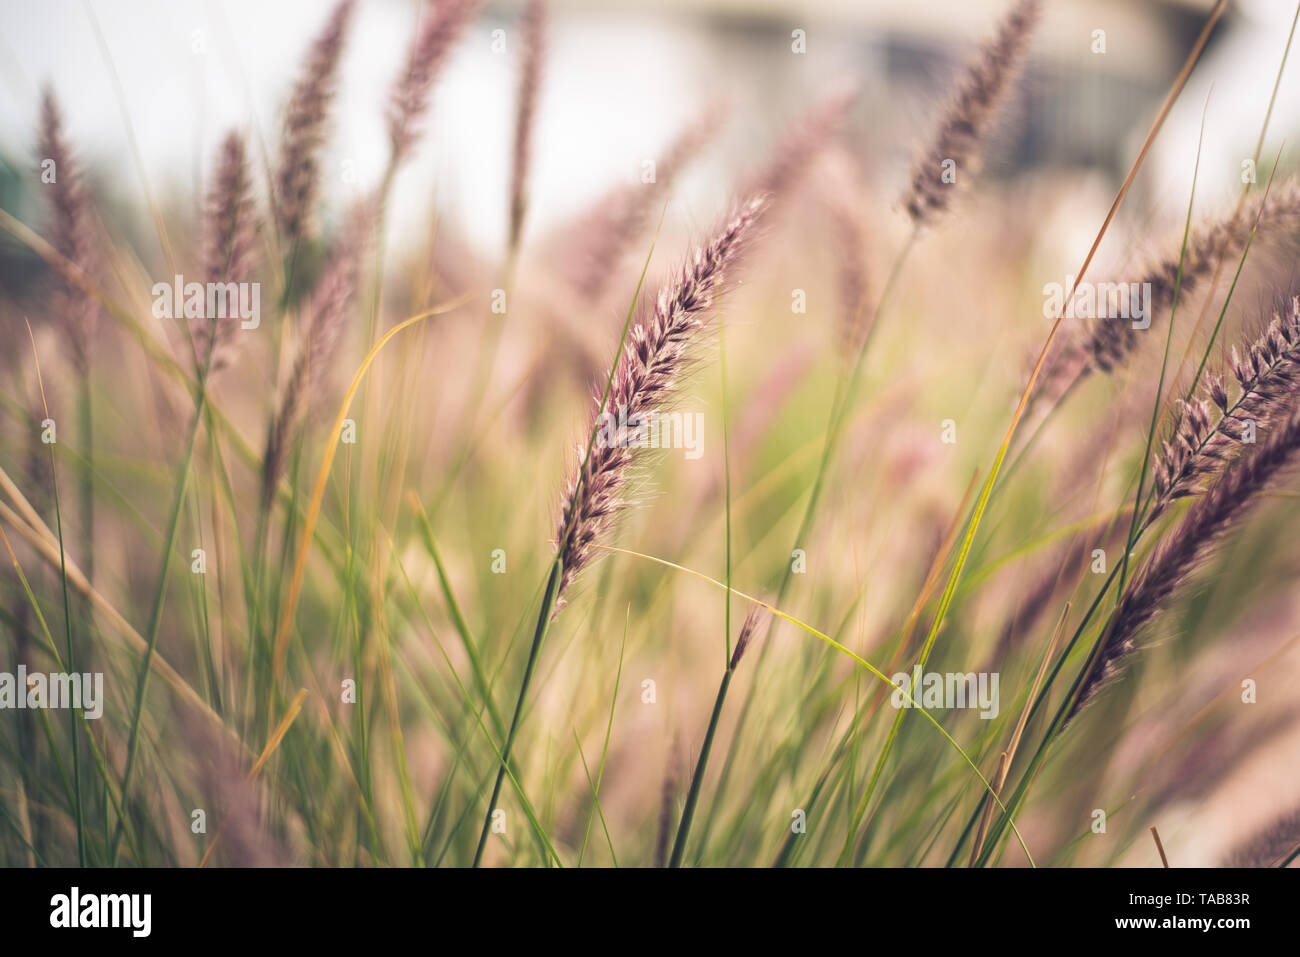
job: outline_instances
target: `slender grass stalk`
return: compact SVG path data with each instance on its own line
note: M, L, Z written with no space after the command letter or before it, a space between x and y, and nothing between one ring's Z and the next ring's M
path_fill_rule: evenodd
M721 394L721 409L723 440L724 479L725 567L724 581L730 590L732 582L732 517L731 472L727 391L725 328L722 322L718 320L719 363ZM724 641L725 653L724 662L729 662L731 657L731 601L729 590L724 604Z
M617 868L617 858L599 798L599 780L592 781L590 769L575 727L574 732L575 744L588 785L592 792L593 798L592 810L589 814L587 828L584 834L584 843L579 855L579 866L585 851L586 842L589 836L590 825L594 816L599 816L614 865Z
M675 868L680 866L718 722L732 675L731 622L732 550L732 512L730 446L729 441L725 333L725 325L718 321L719 362L724 460L724 580L727 590L724 596L724 676L721 682L699 758L693 772L686 803L674 843L669 866ZM751 621L747 618L746 628L751 627Z
M498 735L504 740L505 726L502 717L490 690L476 642L453 591L447 572L436 544L428 517L418 497L412 492L409 497L412 509L416 512L423 541L434 562L440 585L454 626L461 639L471 666L473 677Z
M507 771L507 776L537 837L545 860L563 866L553 845L546 836L530 803L513 771ZM443 647L439 641L438 647L463 703L476 723L480 732L492 747L497 762L502 762L502 751L497 746L481 717L481 709L475 709L472 697L461 681ZM473 804L468 804L451 832L442 851L434 860L434 867L439 865L449 849L461 823L473 808ZM409 577L399 559L396 563L413 598L419 604ZM432 623L426 613L423 620L431 632L435 632ZM486 783L486 774L480 781L477 791ZM461 759L464 748L458 748L457 760ZM431 826L435 815L430 815ZM425 828L427 834L431 828Z
M84 377L78 386L79 430L83 447L84 467L80 483L81 501L80 513L83 524L82 542L84 570L88 581L93 584L95 572L94 548L95 500L95 455L93 403L89 379Z
M694 769L681 820L675 835L668 867L673 868L680 867L686 844L688 838L713 742L734 670L729 666L724 672L715 700L701 750ZM729 593L726 600L730 602Z
M562 563L557 560L552 565L530 647L529 654L514 711L501 755L501 760L473 860L473 867L480 867L502 782L506 774L526 697L534 672L539 652L549 626L555 606L562 574Z
M383 618L382 607L377 607L377 613L381 620L380 680L395 760L397 765L404 822L407 830L408 849L413 867L424 867L423 844L415 815L414 794L407 762L397 700L397 693L392 664L392 637Z
M33 611L57 668L61 671L72 671L72 665L65 662L49 628L48 623L27 577L1 524L0 538L18 577L22 589ZM117 813L121 814L121 803L112 788L108 766L91 730L90 721L83 711L81 716L90 750L102 782L106 801ZM75 793L55 751L56 765L69 796ZM40 713L47 738L53 751L53 736L43 709ZM140 855L133 830L127 840L132 843L133 850L138 860Z
M1033 704L1068 619L1071 604L1067 602L1059 619L1051 641L1046 651L1007 749L1001 753L994 781L995 789L1000 791L1004 784L1030 716ZM978 831L971 852L970 863L973 867L983 847L992 812L992 805L986 801L982 801L983 810Z
M200 377L195 412L189 429L182 461L178 469L164 542L160 570L152 601L144 655L137 681L123 773L120 788L124 806L129 799L129 789L139 743L139 735L152 661L159 634L168 578L181 514L188 485L197 436L201 425L206 394L206 372ZM116 866L126 814L120 812L109 847L109 866Z
M0 486L15 502L17 512L0 501L0 518L9 522L17 533L33 547L43 560L55 568L59 564L57 539L18 491L4 470L0 467ZM104 596L89 585L74 561L67 561L68 582L89 600L113 627L109 634L115 633L125 640L125 646L143 657L148 643ZM154 669L182 700L219 727L224 727L220 718L159 653L153 656Z
M837 380L815 478L794 539L794 547L799 547L811 533L823 490L846 426L870 345L902 272L905 263L919 236L919 227L914 226L891 268L870 324L859 341L856 356L847 377ZM755 675L741 709L738 727L744 729L758 686L758 675L766 658L773 630L777 623L774 617L769 623L754 669ZM793 565L787 561L773 603L782 606L793 581ZM719 782L719 800L729 778L739 739L738 734L729 750Z
M1183 240L1174 287L1166 340L1146 441L1125 548L1121 561L1119 588L1122 592L1127 581L1128 565L1137 533L1142 510L1142 498L1151 461L1151 452L1158 426L1159 418L1178 308L1188 241L1191 231L1196 185L1203 142L1205 118L1208 108L1208 95L1203 111L1193 174L1193 180L1186 214Z
M1115 565L1109 573L1107 578L1086 610L1041 688L1030 712L1030 722L1046 702L1052 686L1069 659L1073 650L1119 574L1119 566ZM1007 804L1013 816L1017 811L1044 758L1047 744L1064 719L1065 710L1082 679L1080 674L1066 695L1066 701L1056 715L1035 752L1011 799ZM1002 821L1001 817L990 827L988 839L974 866L983 867L1001 835ZM977 808L956 842L946 865L950 867L954 865L967 836L976 827L980 812Z
M67 662L69 671L76 671L72 631L71 605L69 600L67 566L62 523L62 512L58 489L57 470L52 443L47 448L50 461L52 491L59 548L61 589L64 617ZM77 840L78 867L86 866L85 829L80 774L79 739L75 713L69 713L69 730L71 745L72 776L74 815ZM31 344L45 418L49 419L49 414L35 341L30 322L25 322Z
M685 849L718 724L734 672L750 642L758 621L760 608L756 605L747 616L737 640L734 652L730 655L719 687L702 747L693 772L683 813L674 841L669 864L670 869L680 867ZM730 606L732 589L728 583L724 597L726 604Z
M342 402L331 431L324 458L306 511L298 550L293 563L288 593L283 605L273 644L273 673L277 678L282 673L292 625L300 595L306 559L312 543L332 464L338 448L342 425L355 394L369 369L385 345L402 331L430 317L451 311L461 305L461 300L419 313L391 328L373 347L360 365Z
M614 865L617 868L617 858L600 803L599 795L604 773L617 703L628 633L628 625L630 621L630 605L626 615L615 682L602 746L601 759L594 784L592 784L593 800L593 812L599 814ZM590 833L593 813L589 813L576 866L581 867Z

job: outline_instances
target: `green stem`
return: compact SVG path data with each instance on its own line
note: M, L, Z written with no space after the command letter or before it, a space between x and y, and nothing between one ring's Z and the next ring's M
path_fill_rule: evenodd
M1018 811L1054 737L1064 725L1065 718L1095 654L1101 638L1090 651L1088 662L1075 678L1019 783L1011 801L1005 805L1005 815L1012 816ZM1042 687L1030 713L1030 722L1046 702L1049 691L1102 601L1116 580L1120 569L1117 565L1111 572L1086 612ZM993 852L993 847L1001 836L1006 817L1000 816L995 826L991 828L975 866L982 866ZM968 828L972 826L979 813L977 809Z
M116 865L125 818L125 808L128 800L130 779L134 766L145 697L160 627L168 576L191 466L206 399L206 371L198 378L196 408L189 432L186 449L176 482L157 586L155 590L146 640L146 648L137 685L121 790L123 810L118 816L109 852L110 866Z
M839 380L833 399L818 470L794 543L796 548L808 538L830 468L846 419L854 401L867 354L886 307L891 300L904 266L919 235L919 229L914 227L892 266L870 325L860 344L851 371ZM738 728L744 728L758 685L757 675L761 671L771 645L770 638L777 622L775 617L768 623L755 665L755 677L742 704ZM787 559L783 576L773 603L777 607L782 607L793 578L793 565ZM720 777L718 793L722 793L729 779L737 742L733 740Z
M1175 281L1166 341L1157 388L1155 393L1144 453L1124 552L1121 559L1121 569L1119 591L1122 596L1127 581L1130 557L1139 529L1143 498L1151 460L1151 453L1158 424L1175 324L1179 302L1194 202L1196 184L1203 141L1205 116L1203 111L1190 196L1185 221L1184 232Z
M60 573L65 629L65 638L69 672L75 672L76 668L74 655L71 622L71 609L67 580L66 553L62 523L62 512L59 496L56 465L52 444L47 446L49 454L60 558ZM75 712L70 712L69 716L72 758L74 812L77 837L78 867L85 867L84 820L79 765L79 739Z
M694 770L686 802L669 861L669 868L680 867L711 749L734 669L729 666L722 678L700 754ZM730 600L729 592L726 599Z
M500 736L504 736L504 723L491 692L474 637L451 587L451 583L434 538L431 525L425 512L421 507L417 513L423 540L434 562L437 574L455 629L460 637L470 662L473 679L483 699L496 732Z
M511 757L513 747L528 691L542 644L549 626L562 575L562 564L558 557L552 565L535 629L519 693L501 757L492 793L485 816L473 863L475 869L480 866L492 822L492 816Z
M82 379L79 403L81 441L83 445L85 462L81 490L81 513L83 525L83 573L87 581L93 583L94 577L94 553L93 549L94 527L94 473L95 469L93 409L88 379Z

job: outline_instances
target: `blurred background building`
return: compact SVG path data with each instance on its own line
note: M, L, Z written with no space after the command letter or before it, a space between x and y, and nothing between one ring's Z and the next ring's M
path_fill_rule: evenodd
M917 143L929 130L952 78L1007 5L1001 0L555 0L551 27L552 57L541 98L529 232L535 236L583 205L602 187L633 176L710 97L722 94L733 106L720 143L679 188L686 208L706 217L720 204L740 158L759 156L786 122L832 88L856 77L866 89L855 120L855 135L877 178L899 177ZM67 108L69 132L98 183L101 203L140 210L145 180L160 203L196 203L217 141L229 126L243 127L265 144L274 144L278 115L305 49L332 6L324 0L136 0L110 3L57 0L34 4L5 0L0 53L0 202L25 214L22 181L33 172L37 93L50 82ZM1121 177L1213 0L1049 0L1019 109L991 153L991 175L1006 177L1029 167L1081 168ZM499 249L504 232L516 61L508 44L520 4L496 0L487 4L437 89L428 135L401 188L432 198L484 249ZM1253 147L1293 10L1282 0L1236 0L1164 133L1151 166L1181 204L1190 181L1197 129L1213 75L1202 176L1228 191ZM338 116L326 165L340 192L364 189L378 178L386 156L383 107L420 10L414 0L364 0L345 58ZM1300 91L1283 84L1273 132L1284 137L1300 102ZM417 203L398 211L397 230L416 227ZM491 51L491 33L506 30L506 55ZM806 31L806 54L791 52L794 30Z

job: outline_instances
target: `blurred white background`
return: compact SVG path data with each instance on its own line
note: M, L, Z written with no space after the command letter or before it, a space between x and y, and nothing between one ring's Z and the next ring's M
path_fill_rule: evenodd
M788 120L839 83L857 77L867 88L854 126L870 143L875 175L899 174L930 125L953 71L988 32L1005 5L1001 0L813 0L555 0L550 27L551 56L541 95L528 232L535 236L621 178L628 180L716 93L729 97L733 109L723 137L678 189L677 215L709 217L724 200L738 157L755 157ZM245 129L265 148L275 143L280 111L307 47L333 6L329 0L3 0L0 48L0 156L15 176L33 161L38 92L49 81L66 107L69 134L102 190L131 206L144 195L139 166L160 202L196 202L216 144L229 126ZM1211 0L1052 0L1035 44L1029 109L1024 110L1011 161L1099 167L1117 177L1128 165ZM397 194L413 199L394 211L396 233L417 228L431 198L482 249L499 249L504 232L517 52L512 43L519 3L487 3L439 81L418 160L407 167ZM1230 195L1256 137L1295 7L1289 0L1239 0L1182 98L1152 160L1156 207L1185 205L1202 108L1210 95L1202 176L1206 197ZM420 13L415 0L362 0L347 48L326 171L335 213L348 193L373 185L387 160L383 109ZM1288 77L1279 96L1268 158L1293 129L1300 102L1300 79ZM790 33L807 30L807 54L791 54ZM1108 33L1104 57L1090 51L1094 29ZM506 54L492 53L491 32L506 30ZM137 166L127 120L140 155Z

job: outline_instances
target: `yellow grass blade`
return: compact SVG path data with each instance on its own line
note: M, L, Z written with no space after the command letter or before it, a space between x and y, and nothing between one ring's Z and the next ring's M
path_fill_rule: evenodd
M305 688L300 689L254 764L246 776L246 781L251 783L257 776L276 750L299 713L308 693ZM202 868L207 865L221 837L221 832L219 829L214 836L198 866Z
M466 296L447 304L425 311L409 318L390 329L372 348L359 367L342 402L334 423L305 517L287 598L279 622L274 642L273 674L277 679L282 675L289 633L295 615L307 558L328 481L329 474L340 440L340 433L350 405L365 375L385 345L402 331L428 318L452 311L467 302L470 297Z
M808 624L757 598L740 591L700 572L654 556L628 549L596 544L594 547L643 559L692 575L737 597L764 608L776 617L783 619L817 637L852 660L900 694L911 708L921 713L943 736L961 756L979 779L987 792L1008 817L1008 822L1031 866L1035 866L1033 859L1005 805L1001 802L991 784L983 775L970 757L933 716L916 702L907 691L894 683L880 670L834 639Z

